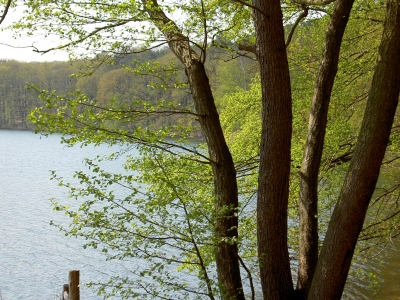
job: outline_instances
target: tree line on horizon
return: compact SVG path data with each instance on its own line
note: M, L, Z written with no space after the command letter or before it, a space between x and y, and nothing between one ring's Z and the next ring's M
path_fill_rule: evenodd
M103 105L111 99L128 104L137 100L156 103L162 100L167 102L171 101L184 107L192 105L190 92L186 89L172 89L165 84L165 79L146 71L156 65L172 62L177 63L176 59L168 48L155 51L145 52L139 55L125 55L117 58L113 64L104 63L91 74L85 73L85 61L21 62L14 60L0 60L0 129L35 129L27 117L32 109L42 104L37 92L29 86L42 90L51 90L60 93L66 93L79 90L90 98ZM238 57L225 56L216 48L209 52L213 57L207 65L207 72L214 82L213 89L221 102L224 95L235 92L237 88L247 89L257 71L257 67L254 60L246 56ZM144 126L151 124L158 127L175 122L172 115L169 120L154 118L147 120ZM177 67L175 72L180 73L181 82L184 86L184 72L181 67ZM141 71L134 72L126 70L138 66Z

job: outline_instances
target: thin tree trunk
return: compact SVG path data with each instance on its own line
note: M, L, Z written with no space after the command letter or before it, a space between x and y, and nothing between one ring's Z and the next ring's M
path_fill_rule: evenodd
M198 61L193 60L191 65L186 70L195 104L196 112L201 115L200 121L207 143L212 163L214 178L214 184L216 196L216 209L217 213L215 230L217 240L221 240L217 247L216 260L218 277L223 295L223 299L244 299L238 257L238 248L236 243L231 241L237 240L238 232L238 219L237 215L238 201L238 194L236 178L236 172L231 154L225 142L218 115L207 76L203 64ZM221 241L228 237L228 241Z
M343 187L331 219L319 260L316 268L308 299L340 299L342 294L359 234L362 228L369 203L373 194L388 141L398 101L400 89L400 0L388 0L386 18L381 44L379 50L379 58L372 82L369 98L355 149Z
M244 300L238 255L237 237L238 219L237 213L238 205L238 191L236 177L236 171L231 154L225 140L209 82L203 63L200 58L190 46L188 37L184 36L174 22L167 17L161 9L156 0L142 0L152 21L164 35L171 50L184 65L195 106L196 113L200 115L199 120L207 143L213 171L216 202L216 216L215 231L217 242L216 256L217 272L222 298L227 299Z
M342 40L354 0L337 0L335 4L326 35L324 52L316 79L309 122L307 139L300 174L300 203L299 207L300 223L299 246L299 263L297 289L303 297L301 298L306 298L310 287L312 278L318 259L318 177L324 143L329 105L333 86L338 67L339 56Z
M292 124L292 111L290 78L285 46L282 13L279 0L253 0L253 13L256 35L256 50L259 63L262 85L262 127L258 189L257 218L258 252L259 256L261 281L264 299L289 299L293 291L293 284L291 275L289 257L287 245L287 217L290 165L290 155Z

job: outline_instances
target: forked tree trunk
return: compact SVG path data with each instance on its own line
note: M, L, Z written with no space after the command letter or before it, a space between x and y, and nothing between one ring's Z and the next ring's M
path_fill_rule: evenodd
M292 124L292 109L289 71L286 53L282 15L280 0L253 0L253 13L256 35L256 50L259 63L262 85L262 127L258 189L257 216L258 253L259 257L261 281L264 299L289 299L293 291L293 286L290 268L287 240L287 217L290 165L290 155Z
M324 52L316 79L309 122L306 144L300 174L300 199L299 212L300 218L299 251L299 260L297 290L303 299L306 298L310 287L312 278L318 259L318 178L320 165L323 151L329 105L333 86L338 67L339 56L342 40L354 0L336 0L326 35L325 40Z
M237 214L238 204L238 193L235 168L231 154L225 140L208 78L202 61L190 46L188 37L184 36L174 22L167 17L161 9L156 0L142 0L151 20L164 35L171 50L184 65L195 106L196 112L199 116L199 121L206 140L212 166L215 191L215 207L216 211L215 232L217 243L216 260L218 277L222 298L227 299L244 300L244 297L239 265L237 241L238 231L238 218Z
M362 124L355 149L343 187L331 219L317 266L314 275L308 299L340 299L343 291L358 237L363 225L368 206L375 188L382 162L388 142L400 92L400 0L387 0L387 6L386 19L381 44L379 50L379 58L372 82L370 93Z

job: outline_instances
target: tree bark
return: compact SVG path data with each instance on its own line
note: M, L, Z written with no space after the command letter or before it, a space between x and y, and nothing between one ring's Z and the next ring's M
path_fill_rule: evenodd
M164 35L171 50L184 65L195 106L196 113L200 115L199 120L205 136L212 165L216 200L215 204L216 212L215 234L217 242L216 261L218 278L223 299L229 299L244 300L244 297L239 265L237 240L238 234L238 218L237 214L238 204L238 191L236 177L236 171L232 156L225 140L209 82L203 62L190 46L189 38L183 35L177 25L164 14L156 0L142 0L151 20Z
M370 93L362 124L351 163L328 229L324 243L316 269L309 294L308 299L340 299L344 288L357 240L363 224L370 200L374 191L382 162L388 142L400 92L400 0L387 0L386 19L381 44L379 50L379 57L372 82Z
M336 0L334 8L326 34L324 50L314 88L314 92L309 120L307 139L300 174L300 198L299 209L300 223L299 246L299 263L297 289L305 300L311 284L312 278L318 259L318 178L324 144L329 106L333 86L338 67L340 49L343 37L352 7L354 0Z
M238 201L238 194L236 178L236 172L231 154L225 142L218 115L207 76L203 64L197 60L193 60L191 65L185 68L186 70L195 104L196 112L201 115L200 122L206 139L211 160L214 177L214 183L216 198L216 222L215 229L216 237L219 242L217 247L216 260L218 277L223 295L223 299L244 299L238 257L238 248L236 242L231 243L238 237L238 219L237 215ZM229 241L222 241L227 237Z
M287 245L287 217L290 165L290 155L292 124L292 111L290 79L285 45L282 13L279 0L253 0L253 14L256 36L256 50L259 63L262 85L262 128L260 152L260 162L258 188L257 213L257 231L261 281L264 299L289 299L293 291L293 284L291 275L289 257Z

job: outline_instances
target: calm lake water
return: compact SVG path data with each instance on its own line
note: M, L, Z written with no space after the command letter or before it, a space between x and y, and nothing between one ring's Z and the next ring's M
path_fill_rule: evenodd
M36 300L58 299L64 283L68 282L68 270L81 269L81 283L102 280L118 274L126 274L132 266L132 262L106 261L103 255L91 249L82 249L83 241L66 237L54 227L49 225L50 219L65 223L69 222L63 215L51 210L49 198L67 199L67 190L57 186L56 182L49 180L50 176L49 170L57 170L58 174L66 178L72 178L74 171L85 169L82 163L84 158L113 152L106 147L67 148L59 143L60 136L45 138L26 131L18 131L0 130L0 272L0 299L5 300L25 299ZM379 297L368 294L364 287L369 282L351 283L349 297L356 299L400 299L400 244L398 241L386 250L383 263L378 265L365 266L366 270L374 271L381 282ZM90 290L83 289L81 293L82 299L89 300L103 299ZM110 166L119 170L119 165Z
M68 283L68 270L81 269L81 283L100 280L120 273L125 274L130 266L120 262L113 262L105 261L105 256L95 251L81 248L82 241L66 237L54 227L48 224L52 220L67 224L68 220L63 214L52 210L49 199L53 197L63 200L68 197L66 190L57 186L56 182L49 180L50 174L49 170L57 170L58 174L66 178L71 178L75 170L85 170L82 162L84 157L93 157L97 154L111 152L107 147L93 148L67 148L59 143L61 137L55 136L47 138L25 131L16 131L0 130L0 268L0 292L3 300L28 299L34 300L59 299L57 295L62 289L63 284ZM99 299L92 290L83 290L81 293L82 299Z

